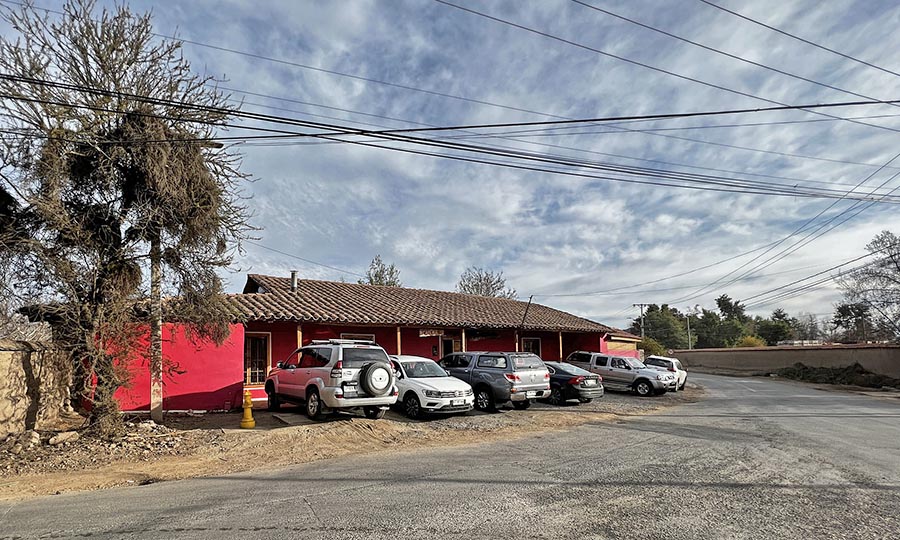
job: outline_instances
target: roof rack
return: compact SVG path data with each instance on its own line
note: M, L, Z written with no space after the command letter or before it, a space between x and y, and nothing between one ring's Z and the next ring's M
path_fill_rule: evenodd
M369 340L343 339L329 339L325 340L313 340L309 343L318 345L327 344L359 344L376 345L375 341Z

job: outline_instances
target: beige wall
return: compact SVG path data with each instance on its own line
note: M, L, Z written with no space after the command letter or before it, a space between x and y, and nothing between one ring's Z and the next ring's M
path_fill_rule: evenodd
M880 345L836 345L831 346L747 348L683 350L675 351L674 356L678 358L688 367L704 367L753 372L762 372L773 371L799 363L814 367L842 367L857 363L872 372L900 379L900 346Z
M64 356L42 344L17 341L0 340L0 437L10 432L19 432L29 429L41 429L43 425L54 422L65 405L68 398L68 390L71 379L71 365Z

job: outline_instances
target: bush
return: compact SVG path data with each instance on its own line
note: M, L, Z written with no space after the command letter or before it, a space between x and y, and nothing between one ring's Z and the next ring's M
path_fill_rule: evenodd
M735 348L754 347L765 347L767 344L765 340L758 336L753 335L749 336L745 336L738 340L734 345Z
M662 356L667 356L667 351L664 346L654 339L646 336L643 340L638 343L637 347L644 350L645 357L653 355Z

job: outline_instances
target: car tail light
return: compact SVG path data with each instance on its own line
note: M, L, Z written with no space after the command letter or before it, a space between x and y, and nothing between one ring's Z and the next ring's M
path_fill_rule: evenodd
M597 379L598 383L601 383L603 381L602 376L598 376Z
M399 395L399 391L397 387L395 387L397 386L393 387L392 396L397 396Z
M504 373L504 376L508 381L512 383L521 382L521 379L517 374L513 373Z
M575 376L577 377L572 377L568 382L568 384L573 385L579 385L585 380L585 376Z
M334 396L337 398L342 398L344 394L343 393L343 389L339 387L340 388L336 388L334 392Z
M676 368L672 367L670 367L669 366L668 371L673 372L677 372Z
M331 372L331 377L334 378L341 378L342 374L342 361L338 361L334 366Z

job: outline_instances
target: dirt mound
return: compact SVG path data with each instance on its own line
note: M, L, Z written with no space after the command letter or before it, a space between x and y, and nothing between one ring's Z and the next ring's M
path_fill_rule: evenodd
M782 377L809 382L824 384L850 385L871 388L893 387L900 388L900 380L870 372L858 363L839 368L811 367L801 363L797 363L790 367L778 370L777 374Z

